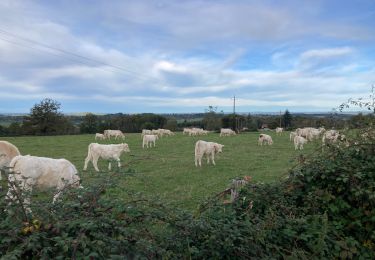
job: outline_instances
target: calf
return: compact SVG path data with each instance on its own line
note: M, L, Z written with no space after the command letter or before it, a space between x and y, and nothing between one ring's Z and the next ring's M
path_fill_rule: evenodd
M208 142L200 140L196 142L195 149L195 166L201 166L201 161L203 156L206 155L207 159L207 164L209 164L210 158L211 156L211 160L214 166L215 164L216 166L214 159L214 155L218 153L221 153L224 146L224 145L212 142Z
M88 147L88 154L85 160L84 170L88 169L87 168L88 162L91 161L96 171L99 172L99 167L98 169L97 162L99 158L101 158L109 160L116 160L118 163L118 167L121 167L120 158L121 154L124 152L130 152L130 150L128 146L129 145L125 143L117 144L112 144L106 145L95 143L91 143ZM110 172L111 168L111 161L109 161L108 171L109 170Z

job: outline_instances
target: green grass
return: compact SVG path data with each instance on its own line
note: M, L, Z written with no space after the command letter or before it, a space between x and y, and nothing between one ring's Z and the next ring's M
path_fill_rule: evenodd
M296 164L295 158L301 153L308 154L317 146L313 143L307 144L302 152L294 150L294 146L289 140L289 133L285 133L281 136L277 136L273 133L267 133L273 136L274 146L257 146L257 139L260 133L245 133L231 137L220 137L216 132L207 136L191 137L178 134L171 137L164 137L158 140L155 148L141 149L142 142L140 134L127 134L125 142L129 144L131 152L123 154L121 158L124 168L120 170L120 174L115 176L118 180L120 188L112 191L115 196L125 196L126 191L135 191L142 192L145 196L158 197L173 205L188 209L194 209L205 198L226 189L233 178L248 175L252 176L254 182L271 182L276 181L285 176L289 169ZM84 160L87 154L88 143L95 142L94 135L77 135L75 136L19 137L0 138L10 142L17 146L22 154L26 154L56 158L65 158L72 162L77 168L83 181L83 185L89 185L96 175L90 162L87 172L83 171ZM194 166L194 150L195 142L200 139L217 142L225 145L223 152L215 157L216 166L206 164L206 160L202 160L202 168ZM99 166L102 175L108 175L107 162L100 159ZM125 172L130 168L135 171L133 177ZM113 163L113 170L117 171L117 165ZM112 143L117 143L113 139ZM107 141L102 143L111 143Z

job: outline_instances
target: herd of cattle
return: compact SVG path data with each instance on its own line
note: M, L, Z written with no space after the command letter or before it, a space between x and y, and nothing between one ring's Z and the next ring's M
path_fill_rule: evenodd
M17 147L6 141L0 141L0 181L1 179L1 169L5 168L9 169L8 182L8 190L7 197L11 204L18 189L22 189L22 192L30 193L34 187L47 188L56 188L57 192L54 196L53 201L56 201L64 188L68 186L81 187L77 169L72 163L65 159L56 159L26 155L26 156L21 155ZM90 143L88 147L88 153L84 163L84 170L86 170L89 162L91 161L96 171L99 171L97 163L100 158L109 160L108 170L111 170L111 160L117 161L119 167L121 167L120 158L123 152L131 152L127 143L113 144L106 144ZM301 129L299 128L290 133L290 141L294 142L295 149L303 149L303 145L310 141L321 137L323 144L333 143L345 140L345 136L334 130L325 131L325 128L318 128L307 127ZM210 161L215 165L215 154L222 152L224 145L217 143L200 140L195 143L195 166L202 166L202 157L206 156L208 165ZM170 136L175 134L167 129L159 129L157 130L143 130L141 136L143 140L142 145L143 148L149 148L150 143L155 146L156 140L163 136ZM96 133L95 139L103 140L112 138L119 139L124 139L125 135L119 130L105 130L103 134ZM210 132L199 128L185 128L182 133L191 136L206 135ZM263 133L258 137L258 145L272 145L273 141L271 136ZM230 129L221 129L220 136L227 136L236 135L236 132ZM28 211L30 211L30 197L26 195L23 203ZM283 128L275 128L276 135L282 134Z

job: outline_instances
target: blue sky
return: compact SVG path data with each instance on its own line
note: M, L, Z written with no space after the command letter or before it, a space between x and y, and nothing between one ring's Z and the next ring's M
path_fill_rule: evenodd
M233 94L237 99L237 111L246 112L260 111L270 112L288 109L293 112L329 111L349 98L367 96L375 80L375 1L369 0L337 1L251 1L217 0L153 1L149 0L125 1L30 1L2 0L0 7L0 113L27 113L34 104L45 98L52 98L62 103L62 112L131 113L153 112L161 113L203 112L210 104L225 112L232 111Z

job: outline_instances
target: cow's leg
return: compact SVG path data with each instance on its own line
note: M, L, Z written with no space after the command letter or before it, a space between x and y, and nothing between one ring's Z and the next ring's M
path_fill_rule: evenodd
M25 180L23 187L21 185L22 191L22 195L24 198L23 205L26 211L26 212L30 213L32 212L30 207L31 203L31 196L32 188L36 181L31 178Z
M92 156L88 155L85 160L84 169L82 170L86 171L87 170L88 162L89 162L91 158L90 157Z
M98 157L94 156L92 159L92 162L96 171L99 172L99 169L97 164L98 160Z
M53 198L53 202L51 203L55 203L56 201L60 196L62 192L63 191L59 189L57 193L55 194Z
M214 158L214 152L212 152L211 155L211 160L214 166L215 165L216 165Z
M109 171L111 171L111 161L109 161L108 170Z

